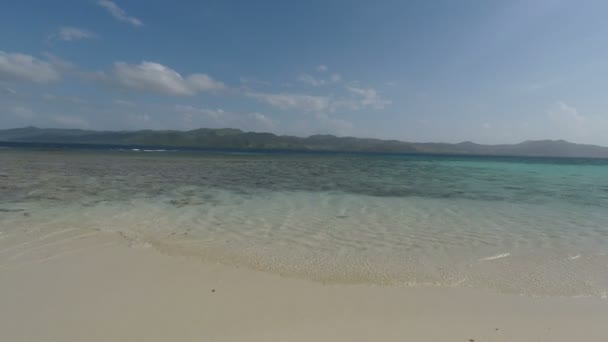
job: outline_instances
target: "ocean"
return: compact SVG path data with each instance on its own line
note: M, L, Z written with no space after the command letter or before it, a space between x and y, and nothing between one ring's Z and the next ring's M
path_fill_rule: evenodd
M327 283L345 283L396 286L440 286L469 287L535 296L608 296L608 160L582 159L318 153L223 151L185 151L138 148L69 149L64 146L14 145L0 149L0 265L13 254L16 238L40 239L69 230L93 230L118 232L136 247L149 246L171 255L185 255L211 261Z

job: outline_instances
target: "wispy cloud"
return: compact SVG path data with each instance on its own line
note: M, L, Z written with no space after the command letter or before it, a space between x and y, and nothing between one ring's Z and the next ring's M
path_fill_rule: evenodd
M136 105L133 102L125 100L120 99L116 99L112 101L114 104L127 107L132 107Z
M371 88L365 88L354 86L347 86L347 89L352 93L358 96L360 105L364 107L370 107L376 109L383 109L387 105L391 105L392 101L384 99L379 95L375 89Z
M314 116L320 124L328 130L336 133L342 135L351 134L354 128L354 124L349 121L328 116L327 114L323 113L318 113Z
M308 74L303 74L299 76L298 76L297 80L300 82L310 85L314 86L318 86L324 84L324 80L319 80L312 76Z
M316 67L316 70L320 72L324 72L328 70L328 67L325 65L320 65Z
M277 93L245 92L246 96L254 98L261 102L282 110L297 110L307 112L334 112L341 109L358 110L365 108L382 109L391 104L391 101L381 97L375 89L371 88L365 88L353 85L345 88L353 95L348 97L312 95L297 93Z
M14 95L18 93L13 89L9 87L5 86L0 86L0 93L3 94L10 95Z
M251 77L240 77L239 80L242 85L247 86L262 86L264 87L273 85L270 82L261 80Z
M202 126L225 127L241 128L247 130L267 131L276 127L276 123L266 115L258 112L251 112L241 113L228 111L218 108L214 108L197 107L190 105L175 105L174 110L181 118L184 128L194 128Z
M107 10L114 18L118 20L129 24L135 27L143 26L143 22L139 19L133 16L130 16L121 8L114 2L109 0L100 0L96 3L100 6Z
M60 96L48 93L42 95L42 98L47 101L52 101L67 102L75 104L85 104L89 102L79 97L73 96Z
M262 113L255 112L253 113L248 113L248 117L255 121L262 126L266 128L272 128L276 126L275 122Z
M332 73L328 79L318 78L313 76L309 74L303 74L299 76L298 76L297 80L302 83L317 87L317 86L321 86L339 82L343 79L342 78L339 74L335 73Z
M29 55L18 53L8 53L0 50L0 80L13 80L26 81L43 84L61 80L60 67L53 62L42 60Z
M81 40L97 38L96 34L88 30L80 28L74 27L70 27L66 26L60 28L57 32L50 35L49 38L51 40L59 40L69 42Z
M541 81L537 82L531 82L524 84L520 86L520 90L526 93L531 93L539 91L558 85L561 81L556 79L552 79L554 80Z
M201 115L214 120L218 120L222 119L225 115L225 111L222 109L213 109L201 107L197 107L190 105L178 105L180 104L174 106L174 109L178 112L183 114L186 121L192 121L195 115L200 116Z
M26 120L30 120L34 118L36 116L34 112L29 108L22 106L13 106L15 107L11 108L11 113L15 116L21 119Z
M330 75L329 82L334 83L340 82L342 79L341 75L336 73L334 73Z
M42 55L46 58L51 65L59 72L63 74L69 72L78 70L78 66L71 62L56 55L49 52L44 52Z
M196 73L183 77L177 71L158 63L145 61L139 64L134 65L123 62L116 62L112 71L108 74L104 72L98 72L94 74L93 78L103 82L135 90L152 92L165 95L193 95L200 92L216 91L225 89L225 85L221 82L215 80L206 74Z
M64 127L71 128L86 128L90 127L89 122L85 119L81 117L74 116L68 115L54 115L50 117L52 121Z
M295 109L296 110L318 112L328 110L331 102L329 97L287 93L270 93L248 92L245 95L256 99L259 101L283 110Z

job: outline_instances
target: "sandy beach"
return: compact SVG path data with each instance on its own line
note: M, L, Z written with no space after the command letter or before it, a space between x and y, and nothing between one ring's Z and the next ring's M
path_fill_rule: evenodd
M7 1L0 17L0 342L608 342L608 96L607 1L232 1L191 1L59 0L55 1Z
M218 264L210 264L193 257L166 256L147 244L133 244L117 234L78 230L67 230L54 235L17 240L10 236L0 236L0 340L7 341L368 341L605 341L608 335L608 302L594 298L536 298L457 288L404 288L361 285L337 285L318 283Z

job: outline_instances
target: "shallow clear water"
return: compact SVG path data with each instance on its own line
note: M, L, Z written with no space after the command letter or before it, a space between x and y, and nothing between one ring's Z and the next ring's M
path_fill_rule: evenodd
M321 281L405 285L468 286L535 295L581 295L606 296L608 287L608 160L416 156L380 156L325 154L242 154L105 151L35 151L24 149L7 149L0 152L0 238L24 230L45 234L55 231L82 228L117 231L133 241L151 244L167 253L195 255L207 259Z

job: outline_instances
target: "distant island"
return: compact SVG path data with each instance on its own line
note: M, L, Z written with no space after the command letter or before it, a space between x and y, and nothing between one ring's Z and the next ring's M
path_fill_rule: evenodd
M608 158L608 147L572 143L562 140L543 140L527 141L516 144L486 145L467 142L453 144L447 143L422 143L354 137L339 137L332 135L314 135L307 137L280 135L269 133L247 132L233 128L216 129L202 128L188 131L166 130L110 131L25 127L20 128L0 130L0 142L81 144L92 145L149 146L178 148L264 150L321 151L383 153L416 153L439 154L476 155L568 157Z

